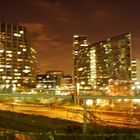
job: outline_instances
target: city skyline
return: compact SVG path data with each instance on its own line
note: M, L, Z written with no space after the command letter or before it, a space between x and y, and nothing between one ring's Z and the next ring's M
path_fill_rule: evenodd
M48 0L45 1L41 0L27 0L29 1L16 0L10 1L6 0L1 3L0 10L0 20L10 23L18 23L23 26L25 26L28 30L32 39L33 46L36 48L38 55L38 67L44 72L48 70L55 69L62 70L67 73L71 74L72 70L72 64L73 60L72 55L72 39L74 34L83 34L88 36L89 42L94 43L105 39L109 37L114 36L126 32L132 33L132 47L133 57L139 57L139 53L140 33L138 29L139 27L140 20L139 16L140 2L135 0L133 2L127 1L120 1L115 2L110 0L106 2L103 1L81 0L74 1L74 0L69 1L53 0L52 1Z

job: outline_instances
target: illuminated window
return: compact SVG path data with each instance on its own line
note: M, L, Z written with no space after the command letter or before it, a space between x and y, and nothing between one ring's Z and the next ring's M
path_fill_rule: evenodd
M81 85L85 85L85 81L81 81Z
M12 83L17 83L17 80L12 80Z
M14 75L18 75L18 76L22 74L20 73L14 73Z
M20 48L25 48L27 46L25 45L20 45Z
M2 76L2 79L6 79L6 76Z
M4 69L0 69L0 72L4 71Z
M78 35L74 35L74 38L80 37Z
M74 45L79 43L77 42L79 41L76 41L75 40Z
M11 86L7 84L6 83L6 88L9 88Z
M24 52L28 50L26 49L25 47L23 50Z
M82 67L77 70L79 71L83 71L83 68Z
M19 71L17 70L19 69L14 69L15 72Z
M5 54L9 57L12 57L12 54Z
M23 59L18 59L18 61L23 61Z
M21 54L20 50L19 52L18 50L17 54Z
M12 79L12 77L8 76L7 79Z
M21 79L21 77L15 77L15 79Z
M6 51L6 53L12 53L12 51Z
M0 53L3 53L4 52L3 48L1 51L0 49Z
M6 83L10 83L10 80L6 80Z
M30 69L32 67L26 66L25 65L25 69Z
M23 32L21 29L20 34L24 34L24 30Z
M17 37L21 37L21 34L15 33L14 32L14 36Z
M0 67L5 67L5 65L0 65Z
M11 58L6 58L7 61L11 61L13 59Z
M6 68L12 68L12 66L10 65L6 65Z
M77 55L78 53L78 51L75 51L74 54Z
M34 48L30 48L32 52L36 53L36 52Z
M18 37L21 37L21 34L18 34Z
M23 70L24 73L29 73L31 71L29 70Z
M87 46L89 45L87 44L81 44L80 46L82 47Z
M14 33L14 36L18 36L18 34L16 33Z

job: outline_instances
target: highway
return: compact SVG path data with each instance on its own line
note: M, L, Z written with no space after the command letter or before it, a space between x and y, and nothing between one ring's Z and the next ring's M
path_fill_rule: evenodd
M5 110L21 113L30 114L39 115L46 116L52 118L57 118L69 120L79 122L81 122L82 124L83 120L82 116L81 114L77 114L75 117L75 113L68 111L62 108L54 107L50 107L43 105L26 104L16 103L18 104L5 103L1 103L0 106L0 110ZM77 117L77 119L74 118Z
M39 115L46 116L52 118L56 118L68 120L74 121L78 122L83 123L83 108L79 107L73 107L63 106L51 107L43 105L26 104L20 103L0 103L0 110L7 110L21 113ZM140 119L138 120L135 116L130 113L124 113L116 111L110 112L112 111L98 111L88 110L87 117L87 123L89 123L89 122L94 124L95 123L101 124L106 126L107 125L115 126L119 127L136 128L140 129Z

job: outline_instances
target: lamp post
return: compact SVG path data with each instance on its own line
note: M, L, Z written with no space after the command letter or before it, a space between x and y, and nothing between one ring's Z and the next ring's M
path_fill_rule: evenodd
M83 113L83 133L85 134L87 130L87 115L88 107L93 105L93 100L91 99L83 99L83 104L84 108Z
M86 99L83 99L84 110L83 111L83 132L85 135L87 128L87 110Z
M76 86L77 95L79 96L80 83L77 83ZM77 100L77 105L79 105L79 97Z
M16 85L13 85L12 90L14 93L16 90Z

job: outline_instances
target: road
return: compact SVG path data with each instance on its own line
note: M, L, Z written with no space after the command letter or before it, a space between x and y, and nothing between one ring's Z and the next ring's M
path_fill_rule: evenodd
M16 112L28 114L32 114L46 116L52 118L57 118L74 121L78 122L83 123L83 109L80 107L66 107L68 106L62 107L48 107L44 105L25 104L17 103L13 104L9 103L1 103L0 106L0 110L8 110ZM95 111L91 110L93 111L88 111L87 116L87 122L98 123L98 124L115 126L119 127L136 128L140 129L140 120L135 119L137 118L132 117L132 114L125 114L121 112L102 111Z
M0 105L0 110L7 110L17 112L19 113L32 114L46 116L50 117L51 118L58 118L63 119L70 120L82 123L83 122L83 118L81 114L76 114L74 113L69 111L62 108L53 107L49 107L44 105L40 105L28 104L18 104L4 103L6 104L2 103Z

